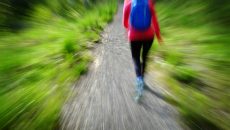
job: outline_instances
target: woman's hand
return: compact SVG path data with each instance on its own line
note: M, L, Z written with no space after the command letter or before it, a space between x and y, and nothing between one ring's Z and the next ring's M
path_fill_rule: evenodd
M164 42L162 38L160 36L158 39L158 44L160 45L164 45Z

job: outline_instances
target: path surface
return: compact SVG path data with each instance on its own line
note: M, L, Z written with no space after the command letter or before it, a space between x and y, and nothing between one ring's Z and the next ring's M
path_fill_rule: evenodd
M122 8L120 7L117 14L114 19L114 20L105 30L103 34L102 43L96 49L94 53L95 56L95 60L87 74L81 78L72 91L78 93L72 99L67 102L63 109L62 116L62 124L61 129L66 130L180 130L182 129L177 122L177 115L175 109L164 101L161 95L162 91L156 85L152 84L149 85L151 89L144 90L144 94L139 104L135 103L133 99L134 95L135 75L128 43L125 33L121 23L122 19Z

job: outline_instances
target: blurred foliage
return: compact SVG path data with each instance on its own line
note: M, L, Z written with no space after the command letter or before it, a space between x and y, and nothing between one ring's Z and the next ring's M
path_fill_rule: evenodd
M188 125L191 125L192 129L203 129L212 130L223 129L227 130L230 129L230 113L229 109L230 105L229 101L230 99L230 84L229 80L230 72L230 62L229 58L230 54L229 48L230 36L229 26L230 20L230 4L229 0L212 0L208 1L196 0L191 1L185 0L163 0L158 2L156 6L163 36L165 41L165 45L159 49L155 43L155 48L153 48L153 53L155 56L155 61L157 68L162 70L165 74L163 82L167 85L172 93L170 96L170 100L177 105L180 111L185 118Z
M51 0L53 1L45 0L2 0L0 3L0 15L1 19L0 22L1 28L7 28L12 29L12 31L23 28L27 27L30 25L25 21L30 15L31 17L31 12L36 12L35 9L39 9L43 12L37 12L38 15L46 14L48 13L52 15L61 15L62 17L76 19L76 16L71 16L75 13L78 13L78 15L83 15L85 12L85 8L89 9L93 8L95 4L100 3L104 3L108 1L109 0L100 0L102 1L94 0ZM37 6L42 6L39 8L37 8ZM37 15L32 15L36 17ZM50 17L45 17L48 18Z
M58 129L58 125L61 108L68 95L70 88L80 75L86 72L88 63L91 61L91 56L88 50L92 47L92 43L99 41L100 33L105 25L112 20L113 16L117 8L116 1L108 1L104 0L100 2L89 0L86 6L83 1L77 0L33 0L29 1L25 0L4 0L0 2L0 25L1 23L0 37L0 104L2 104L0 108L0 129L30 130L37 129L47 130L50 129ZM10 25L20 25L18 27Z

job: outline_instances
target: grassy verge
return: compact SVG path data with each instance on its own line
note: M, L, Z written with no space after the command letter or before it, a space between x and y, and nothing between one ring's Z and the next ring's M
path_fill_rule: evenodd
M171 93L168 97L170 102L176 106L188 125L193 129L208 129L206 130L230 129L230 113L229 109L230 105L229 101L230 97L229 95L230 91L229 76L230 72L229 67L230 61L228 57L230 56L228 44L230 40L228 36L230 31L226 29L225 17L224 19L215 19L218 13L219 18L222 14L223 10L230 7L224 6L219 10L211 11L210 5L213 1L209 3L202 1L198 1L190 2L192 1L183 2L183 4L179 3L181 1L165 1L157 4L159 20L161 24L162 32L165 39L165 47L158 48L156 44L152 53L155 58L154 68L158 71L160 70L163 74L163 78L159 79L166 85Z
M116 10L116 2L110 2L97 5L93 8L88 10L84 9L80 15L76 10L71 10L67 13L71 14L71 20L54 14L44 6L38 5L32 13L33 27L16 33L11 33L7 31L1 32L0 43L0 104L2 104L0 108L0 129L12 129L25 130L42 129L46 130L55 128L59 117L60 111L66 97L68 96L69 88L79 77L79 76L87 71L87 66L92 58L89 52L89 48L91 47L93 42L97 42L100 38L100 33L106 24L111 21Z

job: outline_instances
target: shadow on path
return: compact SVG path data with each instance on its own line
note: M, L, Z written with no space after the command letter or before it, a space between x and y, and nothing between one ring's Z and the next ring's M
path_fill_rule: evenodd
M150 87L147 85L144 86L144 90L145 90L156 96L158 98L164 100L166 99L164 95L159 93L155 91Z

